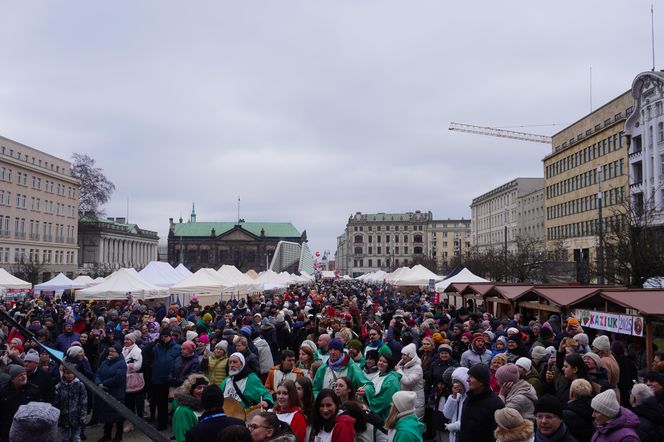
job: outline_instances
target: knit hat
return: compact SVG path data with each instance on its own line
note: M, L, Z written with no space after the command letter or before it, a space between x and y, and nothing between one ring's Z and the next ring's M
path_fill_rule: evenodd
M481 363L472 366L468 371L468 375L471 376L484 385L485 387L489 385L490 377L490 372L489 368L485 365Z
M493 342L495 338L495 333L489 330L486 330L482 333L487 337L488 337L490 342Z
M660 385L664 386L664 376L657 372L648 372L644 377L644 382L648 382L647 381L659 383Z
M550 413L556 415L562 419L563 417L563 410L559 400L555 396L549 395L543 395L535 404L535 414L542 412L546 413Z
M75 358L76 357L80 354L84 352L83 348L79 346L71 346L67 351L67 356L71 358Z
M307 346L315 353L317 350L317 346L313 341L309 340L304 340L301 345L301 347L303 346Z
M587 334L583 333L580 333L573 336L573 338L578 342L580 346L587 346L589 343L589 338Z
M23 359L24 362L28 362L39 363L39 353L35 350L34 349L30 349L25 355Z
M392 397L392 401L394 405L398 412L397 419L407 415L415 413L415 405L417 397L416 393L412 391L397 391Z
M198 333L192 330L190 330L186 332L186 340L189 341L193 341L198 337Z
M514 408L505 407L501 409L496 410L494 415L496 423L501 427L505 429L512 429L517 427L522 424L524 420L520 413Z
M625 346L623 342L618 340L614 340L611 344L611 349L612 353L613 353L620 356L624 356L625 354Z
M511 327L507 329L507 332L508 336L513 335L515 335L519 333L519 330L515 327Z
M26 373L26 371L25 367L15 364L9 365L8 374L11 380L24 373Z
M205 334L201 334L203 335L198 336L197 341L199 342L207 345L209 342L209 336Z
M215 346L215 348L222 349L226 354L228 351L228 342L224 340L220 340Z
M543 339L547 339L554 336L553 332L550 328L544 327L542 327L540 331L539 336Z
M224 397L223 393L218 385L214 384L209 384L204 390L201 396L201 406L206 410L215 409L213 408L223 407L224 401Z
M412 358L418 357L417 356L416 348L415 344L411 343L402 348L401 353L402 355L406 355Z
M587 352L589 353L585 353L582 357L585 359L586 358L593 359L594 363L597 368L602 368L601 359L596 353L592 352Z
M610 349L610 342L608 336L604 335L602 335L594 339L592 343L592 347L593 347L600 351L609 351Z
M127 333L124 338L127 339L128 339L133 343L135 343L136 339L136 336L132 333Z
M472 333L468 332L463 332L461 336L464 337L468 338L471 342L473 337Z
M567 322L567 326L571 328L577 328L580 324L578 319L574 317L570 318L569 318Z
M475 342L479 340L480 341L485 342L485 337L483 333L481 333L477 332L479 333L474 333L472 336L472 343L475 344Z
M357 339L353 339L348 342L348 347L350 347L354 348L360 352L364 351L363 350L363 346L361 342Z
M335 339L331 340L328 346L328 350L330 350L334 349L339 351L343 351L344 347L344 346L343 342L339 339Z
M162 327L160 330L159 335L162 336L169 336L171 335L171 331L169 327Z
M615 393L613 390L609 389L597 395L592 399L591 403L591 407L597 412L602 414L611 419L617 417L620 412L620 405L618 401Z
M468 379L468 368L464 367L458 367L453 370L451 377L451 381L457 381L462 383L466 392L469 390Z
M118 355L122 355L122 346L120 344L116 343L115 343L110 347L114 349L118 353Z
M438 350L439 352L443 352L443 351L448 353L451 355L453 352L453 350L451 346L447 344L442 344L438 346Z
M441 345L444 341L443 335L440 333L435 333L432 335L432 339L433 339L435 345Z
M203 315L203 320L208 323L212 321L213 319L212 315L208 312Z
M60 410L47 403L41 402L29 402L28 404L20 406L14 416L9 435L9 440L19 442L32 442L53 441L57 440L58 430L58 422L60 415Z
M522 357L518 359L515 363L517 366L522 368L528 372L530 372L530 371L532 367L532 361L526 357Z
M498 368L495 374L495 377L499 387L508 382L514 383L518 381L520 377L519 373L518 368L515 364L508 364Z
M181 344L181 347L190 351L193 352L195 351L195 347L194 343L188 340Z
M507 340L508 342L511 341L515 342L518 345L520 345L522 341L520 333L516 333L518 334L508 335Z

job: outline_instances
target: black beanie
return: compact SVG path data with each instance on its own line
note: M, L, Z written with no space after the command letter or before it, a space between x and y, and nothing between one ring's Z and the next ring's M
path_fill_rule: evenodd
M206 410L208 410L223 407L224 397L220 387L215 384L211 384L206 387L203 392L201 398L201 406Z
M552 337L553 337L553 332L549 329L547 327L543 327L544 328L541 328L539 336L545 339Z
M543 395L535 404L535 414L542 412L554 414L558 416L562 419L563 417L563 410L560 401L555 397L551 395Z
M490 378L490 371L488 367L482 363L479 363L474 365L468 370L467 375L471 376L481 383L485 386L489 386Z

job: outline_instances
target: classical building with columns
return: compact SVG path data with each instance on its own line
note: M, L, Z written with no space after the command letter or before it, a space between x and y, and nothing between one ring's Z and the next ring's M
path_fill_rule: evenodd
M103 273L113 269L124 267L142 268L149 262L157 259L158 253L158 242L159 238L156 232L143 229L136 224L128 224L125 218L119 218L96 219L83 219L79 221L78 229L79 261L79 273Z

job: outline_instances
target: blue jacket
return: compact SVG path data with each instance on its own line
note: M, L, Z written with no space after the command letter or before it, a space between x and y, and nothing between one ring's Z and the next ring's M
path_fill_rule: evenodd
M123 357L121 355L113 360L106 359L102 362L95 376L94 380L95 384L104 387L111 396L121 402L125 400L127 366ZM102 400L95 400L95 406L97 415L102 422L109 423L120 421L122 417L120 414Z
M55 344L55 349L56 349L66 354L67 351L73 342L78 341L80 342L80 334L72 332L69 336L62 332L56 339Z
M151 380L153 384L169 384L170 376L175 360L181 355L181 345L171 342L166 347L161 341L153 347L153 352L152 375Z

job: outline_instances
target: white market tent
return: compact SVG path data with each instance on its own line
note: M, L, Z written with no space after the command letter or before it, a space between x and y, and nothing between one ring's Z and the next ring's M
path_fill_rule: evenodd
M405 272L409 272L411 270L407 267L400 267L385 276L385 281L389 283L394 283L400 276L405 274Z
M201 268L189 277L171 287L171 293L175 295L185 305L189 303L194 295L198 298L199 303L203 306L210 305L223 299L227 300L231 298L234 293L234 287L232 283L224 278L216 271L210 268Z
M660 277L652 277L646 280L643 285L643 288L664 288L664 277L658 276Z
M97 284L102 281L98 282L87 275L80 275L73 280L75 283L82 284L86 287L88 287Z
M366 279L363 281L372 282L383 282L388 274L385 271L379 270L378 271L368 275Z
M394 281L393 283L398 286L417 286L422 287L428 285L430 280L438 281L443 280L441 276L437 275L425 267L418 264L411 269L403 271Z
M460 272L445 279L437 283L435 287L437 291L442 293L450 284L455 283L462 283L483 282L487 282L489 281L476 275L466 268L463 268Z
M253 280L254 280L258 277L258 273L256 273L256 271L252 269L248 270L248 271L244 273Z
M95 284L96 283L101 283L105 281L106 279L103 277L100 276L94 279Z
M122 268L111 275L103 282L95 286L87 288L82 290L78 290L75 294L76 300L126 300L129 293L136 299L151 299L169 297L169 290L164 288L153 285L146 281L133 269Z
M259 274L254 282L262 284L265 290L273 290L281 288L285 288L288 286L288 282L285 282L283 278L278 274L270 269Z
M232 287L233 291L239 295L252 294L250 293L262 292L264 288L262 285L240 271L235 266L229 265L222 265L217 272Z
M337 277L336 273L333 271L322 271L321 273L321 277L324 279L336 279Z
M29 290L32 288L32 284L16 277L12 275L4 269L0 267L0 290Z
M179 265L175 267L175 270L179 273L185 278L186 278L192 275L192 272L183 265L185 264L180 263Z
M75 282L62 273L60 273L50 280L34 286L35 292L50 292L61 293L66 290L77 289L81 289L87 286L83 285L85 284Z
M156 261L152 261L138 273L148 282L156 286L163 287L170 287L180 282L186 278L184 275L179 272L166 262Z

